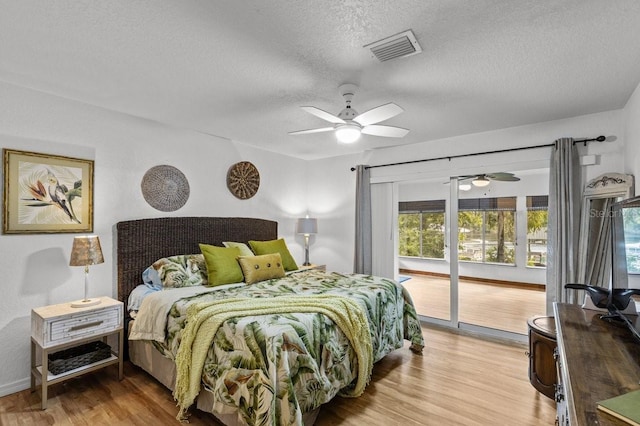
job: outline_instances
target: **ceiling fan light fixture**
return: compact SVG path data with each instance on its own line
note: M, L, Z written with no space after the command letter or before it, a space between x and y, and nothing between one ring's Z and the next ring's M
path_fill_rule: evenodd
M339 142L347 144L356 142L360 138L361 134L361 129L357 124L346 123L348 124L341 125L337 127L335 133L336 137Z
M489 185L490 181L485 176L481 175L472 180L472 184L477 187L485 187Z
M459 186L459 190L462 191L467 191L471 190L471 184L467 183L460 183Z

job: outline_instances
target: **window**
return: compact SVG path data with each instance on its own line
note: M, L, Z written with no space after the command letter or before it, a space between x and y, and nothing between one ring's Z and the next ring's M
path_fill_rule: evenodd
M546 267L547 253L547 238L548 216L548 196L527 196L526 202L527 206L527 266L531 266Z
M458 217L459 237L458 260L488 263L515 264L515 239L516 229L515 225L516 197L502 197L498 198L459 199Z
M399 202L399 256L407 256L440 259L444 259L444 244L445 200L428 200L424 201Z

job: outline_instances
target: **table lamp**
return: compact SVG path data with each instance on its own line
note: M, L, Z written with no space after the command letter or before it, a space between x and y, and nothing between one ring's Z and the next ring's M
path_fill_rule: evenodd
M309 261L309 235L317 233L317 219L313 218L309 218L308 215L304 218L300 218L297 220L296 233L299 234L303 234L305 239L305 261L302 265L306 266L312 265Z
M84 293L84 300L74 302L70 305L75 308L86 307L96 305L100 303L100 299L88 299L89 273L89 265L102 264L104 260L98 236L92 235L87 236L78 236L74 237L69 266L84 266L85 270Z

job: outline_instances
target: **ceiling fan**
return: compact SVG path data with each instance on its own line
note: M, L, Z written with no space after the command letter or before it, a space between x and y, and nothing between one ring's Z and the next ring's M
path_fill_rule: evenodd
M485 187L489 185L490 181L504 181L513 182L521 180L512 173L504 172L497 172L495 173L490 173L474 175L462 176L458 176L459 182L461 182L472 178L471 183L472 184L477 187ZM469 184L461 183L459 187L462 190L468 190L472 188Z
M351 107L351 101L358 87L354 84L344 84L339 87L339 92L344 98L346 102L346 106L337 116L315 107L311 106L306 106L300 107L305 111L333 124L333 126L299 131L289 132L290 135L297 135L331 131L335 131L336 138L343 143L352 143L358 140L362 134L386 137L400 138L405 136L410 131L403 128L376 124L393 117L404 111L401 107L394 103L388 103L369 110L363 113L359 114Z

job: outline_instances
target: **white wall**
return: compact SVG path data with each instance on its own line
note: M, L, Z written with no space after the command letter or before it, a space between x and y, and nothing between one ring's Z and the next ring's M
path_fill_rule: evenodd
M307 210L306 162L288 157L235 144L227 140L168 126L5 84L0 85L0 147L62 155L95 160L94 197L94 233L99 235L105 256L105 263L90 268L91 281L90 296L105 295L116 296L115 269L112 236L117 221L147 217L176 216L238 216L267 218L278 221L280 235L285 237L294 257L302 263L303 258L302 239L294 234L295 218L302 216ZM0 269L3 273L0 306L0 395L11 393L28 387L29 358L30 312L33 307L65 302L83 297L83 269L68 266L73 234L53 234L49 235L0 235ZM177 167L186 175L190 185L190 198L180 210L166 214L154 209L145 202L140 189L141 178L151 166L167 164ZM261 174L261 185L257 194L249 200L238 200L226 189L226 174L229 167L239 161L252 161ZM344 205L329 208L346 209ZM326 215L336 215L331 210Z
M355 196L356 174L349 169L359 163L359 155L349 155L310 162L306 165L306 172L300 176L307 176L307 198L310 216L318 217L318 234L310 238L310 262L327 265L328 270L349 273L353 271L354 259L355 219Z
M622 109L536 124L425 142L420 144L370 151L367 159L369 164L383 164L498 150L507 148L526 147L550 144L560 137L572 137L576 139L588 138L604 135L608 137L608 141L601 143L594 142L581 149L583 155L594 154L598 164L585 167L585 181L605 172L622 170L624 163L624 123L625 115ZM537 149L470 157L372 169L372 181L406 181L496 171L496 169L528 170L549 167L549 148Z

